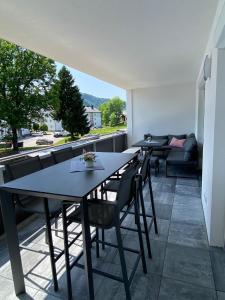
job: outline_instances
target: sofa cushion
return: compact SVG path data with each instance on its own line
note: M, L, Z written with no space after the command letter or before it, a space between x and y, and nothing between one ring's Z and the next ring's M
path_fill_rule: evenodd
M186 134L182 134L184 135L168 135L168 143L169 145L173 137L175 137L177 139L186 139L187 135L186 137Z
M187 138L195 138L195 134L193 133L192 133L188 135Z
M197 159L197 142L195 136L193 137L188 137L185 142L184 145L184 157L185 161L187 161Z
M166 160L168 164L173 165L185 165L183 164L187 165L195 163L194 161L190 160L186 161L184 158L184 154L186 154L182 151L179 151L171 150L168 155L167 159Z
M153 139L158 140L164 139L167 140L168 139L168 135L151 135L152 139L155 140Z

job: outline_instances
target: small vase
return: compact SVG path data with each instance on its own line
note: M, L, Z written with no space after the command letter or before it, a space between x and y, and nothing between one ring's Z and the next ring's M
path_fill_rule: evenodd
M94 161L88 160L84 162L86 163L85 164L86 168L92 168L94 163Z

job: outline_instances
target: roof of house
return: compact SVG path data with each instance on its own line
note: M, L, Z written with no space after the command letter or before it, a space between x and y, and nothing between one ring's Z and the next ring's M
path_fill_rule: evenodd
M98 108L86 106L85 109L86 113L101 113L100 110L96 109Z

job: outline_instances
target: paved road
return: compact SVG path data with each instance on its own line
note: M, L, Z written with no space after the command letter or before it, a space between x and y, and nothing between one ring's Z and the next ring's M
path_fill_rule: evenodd
M34 136L36 137L30 136L19 140L23 142L24 142L24 147L30 147L37 146L36 144L36 140L41 138L50 139L48 140L53 140L53 142L56 142L61 140L63 138L56 138L52 135L54 134L52 133L48 135L38 136Z

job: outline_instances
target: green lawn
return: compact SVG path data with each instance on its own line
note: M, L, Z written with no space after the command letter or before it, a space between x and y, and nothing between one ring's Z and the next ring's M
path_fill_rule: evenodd
M125 129L128 127L125 125L118 125L120 126L110 127L105 127L91 130L89 134L109 134L117 131L118 130Z
M90 130L89 134L109 134L117 131L118 130L125 129L127 128L126 125L119 125L121 126L111 127L106 127ZM54 142L54 146L56 146L64 144L68 142L72 142L71 141L70 137L66 137L60 140L55 143Z

